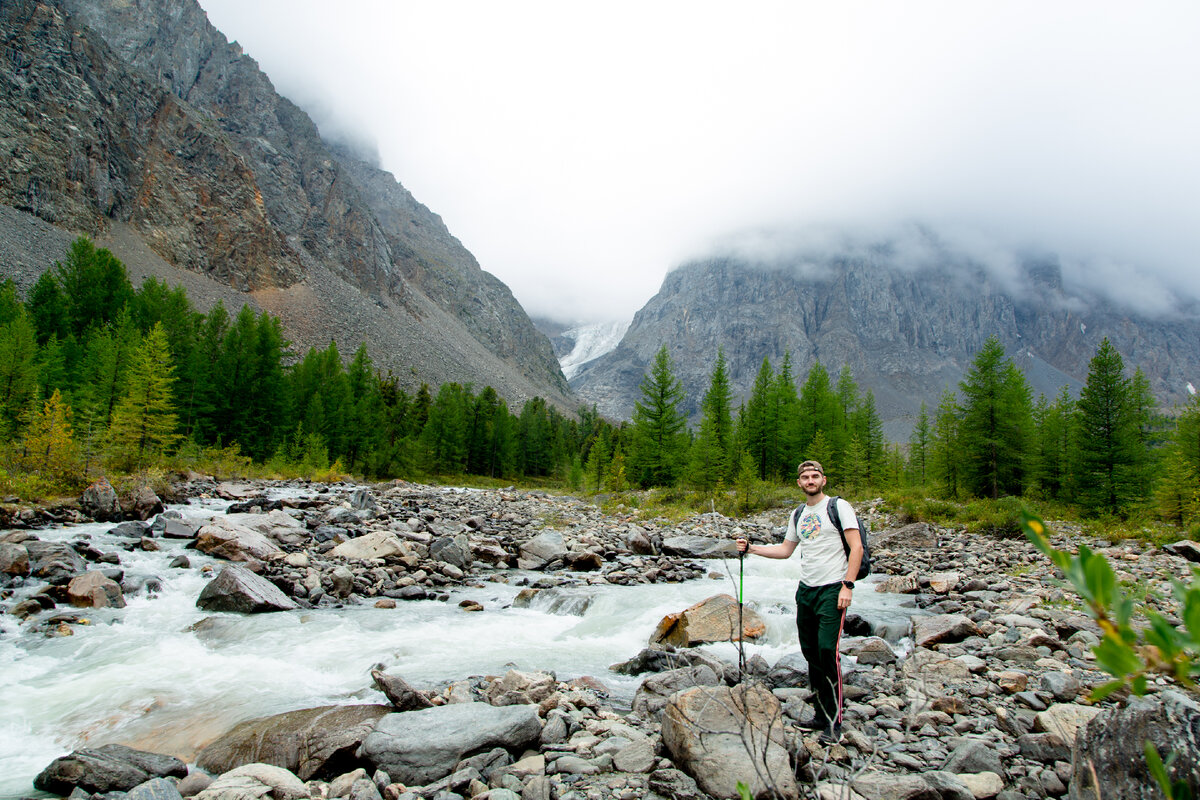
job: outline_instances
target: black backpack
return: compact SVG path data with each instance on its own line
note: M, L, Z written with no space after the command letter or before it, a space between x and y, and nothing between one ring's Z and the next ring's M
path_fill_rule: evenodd
M868 524L865 519L859 518L859 531L863 554L862 559L855 580L860 580L868 576L871 570L871 562L870 549L868 541ZM845 537L837 506L838 496L830 496L828 500L827 511L829 518L840 534L845 552L848 558L850 551L850 547ZM796 525L799 521L799 513L803 507L798 507L796 511Z

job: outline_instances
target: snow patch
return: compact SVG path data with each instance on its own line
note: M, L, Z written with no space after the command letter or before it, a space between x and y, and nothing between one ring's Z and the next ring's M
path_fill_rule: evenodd
M1189 381L1186 385L1187 390L1192 396L1196 395L1197 391L1193 384Z
M560 366L564 376L569 380L586 364L604 355L617 347L631 323L631 320L614 322L589 324L565 331L562 335L574 341L574 348L560 360Z

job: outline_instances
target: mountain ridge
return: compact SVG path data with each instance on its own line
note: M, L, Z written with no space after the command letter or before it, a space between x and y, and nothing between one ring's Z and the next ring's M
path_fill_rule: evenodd
M143 258L150 273L182 269L236 289L255 305L279 314L298 345L322 347L336 337L347 352L366 340L377 365L393 371L405 386L451 381L490 385L514 403L538 394L566 409L576 405L549 344L500 280L485 272L435 214L418 202L388 173L325 141L306 112L278 94L254 61L217 31L194 0L11 0L0 11L0 36L12 56L0 68L0 139L13 155L0 170L0 204L49 222L71 234L86 233L101 242L133 232L160 260ZM20 239L21 225L13 224L10 247Z

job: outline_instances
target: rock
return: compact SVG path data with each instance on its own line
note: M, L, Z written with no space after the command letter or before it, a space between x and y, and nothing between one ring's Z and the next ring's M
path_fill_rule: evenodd
M656 761L654 749L650 742L644 738L630 743L619 750L613 755L614 766L619 772L640 773L648 773L654 768Z
M531 704L539 703L551 695L556 690L557 684L554 675L544 672L523 672L510 669L500 680L492 683L486 693L489 703L496 706Z
M720 538L696 535L685 535L665 538L662 543L662 549L665 554L685 558L737 558L737 553L736 541L732 538Z
M896 575L887 577L875 586L875 591L879 593L910 594L917 594L920 590L918 575L914 572L907 575Z
M699 686L671 695L663 714L662 741L675 763L694 778L701 790L716 797L735 798L739 796L736 785L739 780L748 786L752 797L799 798L798 787L790 764L779 701L769 690L759 685Z
M200 525L194 522L182 519L169 518L163 521L162 532L162 537L170 539L194 539L199 531Z
M512 750L524 747L538 741L542 726L535 706L527 705L498 707L476 702L466 702L415 711L391 713L381 718L359 748L359 756L401 783L421 785L445 776L451 772L465 753L496 746Z
M879 637L869 637L858 642L843 644L843 651L855 656L859 664L869 665L894 663L898 657L885 640Z
M868 800L940 800L942 794L921 776L869 771L855 777L850 784L854 791Z
M977 739L971 739L960 744L949 756L941 766L940 770L955 773L973 773L990 772L1002 776L1007 775L999 754L992 743Z
M179 790L175 781L159 777L150 780L135 787L128 792L127 800L182 800L183 796Z
M978 626L970 619L961 615L954 614L950 615L937 615L922 617L914 617L913 623L914 629L914 643L920 647L929 647L935 644L946 642L958 642L971 636L975 636L979 634Z
M763 635L766 630L765 621L750 608L741 608L742 625L741 636L737 634L739 610L737 600L726 593L702 600L679 613L669 614L663 618L650 638L650 644L664 644L680 647L691 647L706 643L755 639Z
M144 521L163 512L164 506L161 500L149 485L142 484L136 487L129 498L126 516L130 518Z
M56 585L67 584L73 577L86 571L87 566L83 558L65 543L30 540L23 543L29 559L30 569L28 574Z
M668 800L701 800L702 796L696 781L686 774L677 769L661 769L651 773L649 781L649 788L655 793Z
M1075 674L1063 672L1047 672L1040 677L1038 686L1040 690L1048 692L1053 695L1055 699L1061 702L1069 702L1075 700L1082 689L1082 684Z
M1173 555L1179 556L1193 562L1200 562L1200 542L1189 540L1184 540L1163 546L1163 550Z
M383 558L390 556L405 556L411 553L411 546L401 540L396 534L389 531L373 531L362 536L349 540L338 545L329 552L330 557L352 560L367 560Z
M329 576L331 584L330 593L335 596L345 598L353 592L355 575L349 568L344 565L339 565L331 571Z
M141 538L147 534L147 527L143 522L133 520L122 522L112 528L108 531L108 535L137 539Z
M122 519L122 511L117 493L105 477L103 477L85 489L79 500L81 510L90 517L100 522L115 521Z
M590 551L569 551L564 557L565 566L570 570L582 572L597 571L601 569L604 563L604 560L601 554Z
M28 551L22 544L4 542L0 544L0 574L23 576L28 575L31 569Z
M1082 728L1075 742L1069 788L1071 800L1086 800L1100 794L1104 797L1160 797L1162 792L1149 774L1144 754L1144 743L1150 741L1165 763L1173 755L1175 759L1168 772L1172 781L1184 781L1194 798L1200 796L1200 704L1193 698L1170 689L1155 696L1131 699L1126 707L1104 710Z
M1013 670L1006 670L999 673L995 679L995 683L1006 692L1010 694L1016 694L1025 691L1028 685L1028 680L1029 676L1024 672Z
M382 705L348 705L311 708L245 721L220 736L197 755L196 764L210 773L220 774L248 764L267 764L287 770L304 780L333 778L329 771L340 772L346 762L352 759L362 741L381 717L393 712L392 708Z
M225 567L216 578L209 582L202 590L196 604L202 609L212 611L226 611L242 613L261 613L296 609L297 605L271 582L239 566L232 564Z
M956 774L940 771L929 771L922 773L920 777L931 787L935 789L940 800L976 800L973 791Z
M978 773L964 773L955 775L972 793L976 800L986 800L999 794L1004 789L1004 782L1000 775L987 771Z
M255 561L269 561L284 557L284 553L282 549L261 532L240 524L237 519L254 515L229 515L214 517L210 522L199 529L195 542L196 549L212 556L238 562Z
M1035 718L1035 730L1053 733L1059 736L1069 747L1075 742L1079 730L1102 712L1099 707L1082 705L1074 703L1061 703L1053 705L1037 714Z
M120 745L111 744L95 748L81 749L55 760L33 780L35 788L65 796L77 787L88 792L101 793L112 791L128 791L155 777L183 777L187 775L187 764L174 757L137 750Z
M276 766L257 763L242 766L224 773L196 796L196 800L259 800L268 797L272 800L309 800L309 789L298 777L287 770Z
M67 589L68 601L76 607L106 608L104 607L123 608L126 604L120 585L98 571L89 571L70 580Z
M644 648L635 658L609 666L610 670L619 674L637 675L649 672L662 672L692 666L706 665L717 675L725 677L730 666L704 651L689 649L677 650L672 647L655 646Z
M552 561L563 558L567 552L562 533L558 531L547 530L527 541L519 548L518 569L535 570L543 568Z
M872 537L871 544L873 550L887 549L901 551L935 547L937 543L937 534L935 529L927 523L917 522L889 531L884 531Z
M647 718L659 715L665 707L670 696L679 691L701 686L715 686L724 682L709 666L701 665L693 667L682 668L652 675L643 680L636 691L632 705L632 711Z
M627 549L637 555L656 555L654 546L649 536L644 529L633 525L627 532L624 540Z
M1027 758L1047 764L1063 761L1069 761L1072 756L1071 744L1064 741L1057 733L1045 732L1020 735L1017 740L1017 745L1021 753Z
M403 711L416 710L432 707L432 704L426 694L413 688L401 676L391 675L379 670L372 670L371 675L374 683L385 695L395 710Z
M958 584L960 580L960 574L956 572L934 573L928 578L931 591L938 594L946 594L952 591Z
M472 551L466 535L436 537L429 545L430 558L450 564L461 569L469 569L473 562Z
M178 790L183 797L188 798L193 797L211 785L213 778L202 770L197 769L189 772L187 776L179 781Z

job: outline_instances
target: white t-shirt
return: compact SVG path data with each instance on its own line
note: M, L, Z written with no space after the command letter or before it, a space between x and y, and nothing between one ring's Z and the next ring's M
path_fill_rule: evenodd
M799 580L809 586L820 586L838 582L845 578L848 562L841 535L828 517L827 506L830 498L826 497L814 506L803 505L798 518L794 511L789 517L786 540L797 542L797 547L794 555L800 558ZM838 511L843 530L858 529L859 525L855 512L848 502L838 497Z

